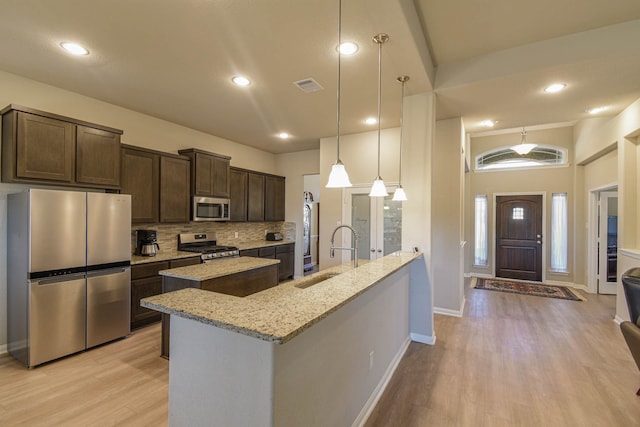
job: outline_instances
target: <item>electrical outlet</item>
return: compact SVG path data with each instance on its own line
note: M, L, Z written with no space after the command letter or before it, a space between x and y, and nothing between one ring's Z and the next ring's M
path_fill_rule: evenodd
M238 231L234 232L234 238L238 238L238 232L236 232Z
M268 232L268 230L264 230L264 235L266 236Z
M369 370L370 372L373 368L374 364L374 351L371 351L369 354Z

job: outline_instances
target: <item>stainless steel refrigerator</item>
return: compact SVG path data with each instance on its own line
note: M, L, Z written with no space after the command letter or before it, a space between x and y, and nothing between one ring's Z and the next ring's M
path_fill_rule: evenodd
M130 331L130 289L131 201L129 195L85 192L32 189L25 192L8 195L7 241L8 352L29 368L127 335Z

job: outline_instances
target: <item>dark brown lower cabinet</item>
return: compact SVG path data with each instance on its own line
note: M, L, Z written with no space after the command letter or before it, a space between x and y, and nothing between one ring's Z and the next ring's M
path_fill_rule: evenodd
M291 244L287 244L276 246L276 251L275 258L280 260L279 269L279 280L281 281L293 278L294 272L295 262L294 258L295 258L294 250L295 246L292 242Z
M275 264L239 273L232 274L203 281L189 280L165 276L163 278L162 291L164 293L187 288L196 288L241 297L253 294L277 285L278 283L278 265ZM161 357L169 358L170 350L169 342L170 340L170 315L162 314L162 332Z
M153 323L161 320L161 314L157 311L145 308L140 306L140 300L144 298L160 294L162 293L162 277L157 272L168 269L197 264L201 263L199 257L190 257L166 261L152 262L148 263L133 265L131 269L131 329L133 329Z
M293 278L295 266L295 243L287 243L280 245L276 245L258 248L246 249L240 251L240 256L246 256L264 258L274 258L280 260L278 277L280 281L286 280L290 278Z

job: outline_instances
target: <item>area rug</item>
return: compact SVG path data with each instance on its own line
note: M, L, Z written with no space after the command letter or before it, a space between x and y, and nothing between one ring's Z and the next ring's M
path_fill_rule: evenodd
M520 294L544 297L563 299L577 301L585 300L582 296L570 288L562 286L548 285L536 282L526 282L514 281L503 279L491 279L479 278L473 277L471 285L473 288Z

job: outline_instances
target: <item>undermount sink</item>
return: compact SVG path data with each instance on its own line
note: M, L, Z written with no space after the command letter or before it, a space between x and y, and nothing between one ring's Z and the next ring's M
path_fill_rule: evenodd
M294 286L301 289L304 289L312 286L341 274L336 272L329 272L327 273L320 273L311 277L307 279L304 279L299 283Z

